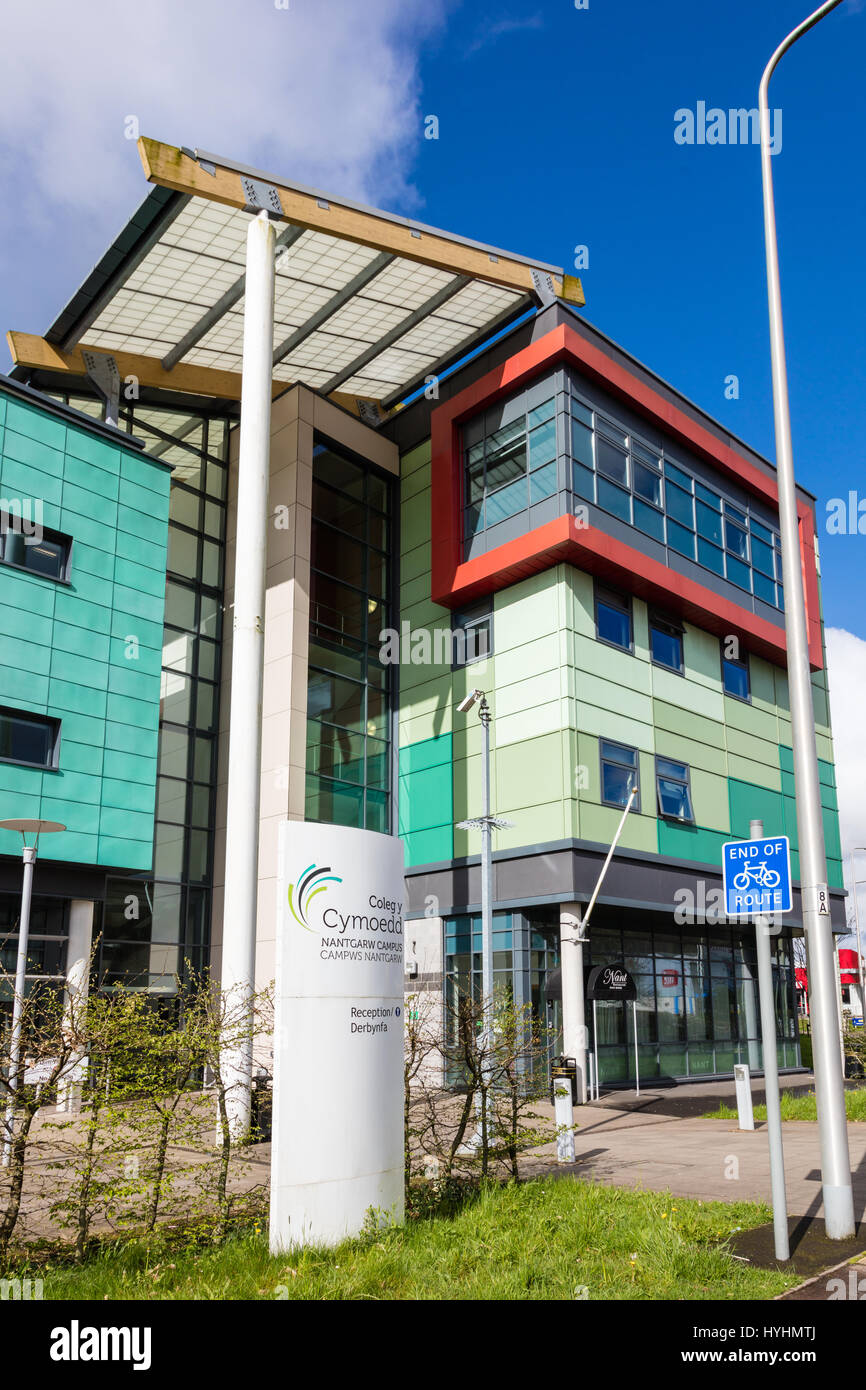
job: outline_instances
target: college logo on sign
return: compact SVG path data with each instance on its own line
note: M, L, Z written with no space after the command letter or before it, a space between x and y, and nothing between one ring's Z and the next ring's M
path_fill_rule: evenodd
M298 880L288 885L288 905L294 919L307 931L314 931L308 921L308 911L312 899L319 894L326 891L328 883L343 883L342 878L331 874L330 866L319 868L314 864L303 871Z

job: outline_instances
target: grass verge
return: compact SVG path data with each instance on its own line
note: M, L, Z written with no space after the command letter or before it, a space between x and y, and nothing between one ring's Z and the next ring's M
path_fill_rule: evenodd
M781 1120L817 1122L816 1098L814 1091L804 1095L796 1096L782 1090L780 1100ZM846 1089L845 1094L846 1114L849 1121L866 1121L866 1087L859 1087L855 1089ZM713 1118L736 1119L738 1114L737 1109L723 1104L716 1109L705 1114L702 1118ZM754 1118L758 1120L766 1120L767 1116L766 1104L754 1104Z
M56 1300L451 1300L725 1300L767 1299L798 1282L798 1276L750 1267L728 1253L727 1242L732 1232L767 1222L772 1216L767 1206L751 1203L708 1203L569 1180L547 1179L481 1187L451 1215L435 1215L411 1221L403 1228L373 1233L330 1250L308 1248L277 1257L269 1255L264 1232L256 1226L213 1249L179 1250L137 1240L106 1246L85 1264L73 1267L49 1261L35 1270L44 1281L44 1298Z

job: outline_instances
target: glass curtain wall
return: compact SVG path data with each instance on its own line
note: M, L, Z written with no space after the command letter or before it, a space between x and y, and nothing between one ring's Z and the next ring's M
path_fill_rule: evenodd
M641 931L623 929L603 918L590 931L589 968L602 963L623 963L637 984L637 1037L641 1080L730 1075L735 1064L748 1063L753 1070L762 1068L756 954L753 928L721 925L691 935L672 933L666 924ZM596 1009L600 1083L633 1083L635 1074L633 1005L599 1002ZM790 933L773 940L773 972L778 1032L777 1058L780 1069L800 1066L795 997L794 966ZM592 1027L592 1005L587 1004L588 1026Z
M229 421L222 418L137 406L121 413L121 424L145 442L148 453L172 464L165 616L160 658L162 668L158 778L153 877L147 880L109 879L100 966L100 982L104 988L118 982L162 994L174 993L176 975L183 975L188 963L198 971L205 965L210 909L222 619Z
M548 1007L545 987L551 973L560 964L558 910L528 909L526 913L497 912L493 917L493 961L494 993L509 998L518 1006L528 1006L534 1018L551 1030L550 1056L561 1050L561 1008L558 1002ZM482 996L482 920L480 914L466 914L445 920L445 936L447 1027L452 1028L459 1000L470 995L478 1002ZM448 1041L457 1041L452 1031Z
M306 819L386 832L391 830L391 714L393 706L394 672L379 660L383 629L392 626L392 480L318 437L314 446L311 557L307 743Z

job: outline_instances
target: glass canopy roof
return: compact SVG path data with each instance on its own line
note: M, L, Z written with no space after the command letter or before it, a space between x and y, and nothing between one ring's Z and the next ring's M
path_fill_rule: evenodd
M384 244L378 246L291 222L288 211L277 229L273 376L279 382L304 384L318 391L392 403L445 359L452 358L487 329L493 332L534 302L532 290L489 281L461 269L460 249L490 251L483 263L498 261L498 253L445 233L456 249L454 270L408 258ZM145 357L170 373L179 365L241 374L243 341L245 248L251 210L174 188L156 187L43 340L64 352L86 349ZM542 274L560 270L523 260ZM384 221L390 214L369 212Z

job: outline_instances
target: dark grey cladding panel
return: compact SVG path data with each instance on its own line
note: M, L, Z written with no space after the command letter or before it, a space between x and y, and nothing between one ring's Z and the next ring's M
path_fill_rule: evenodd
M588 900L594 888L607 850L559 844L548 848L540 847L532 852L511 851L493 859L494 905L500 907ZM673 919L678 895L684 888L694 894L697 910L715 907L716 898L708 906L706 898L721 886L721 870L713 866L679 864L642 854L615 855L608 869L599 903L620 904L624 909L663 912ZM423 915L432 910L432 915L450 916L479 909L481 893L479 862L458 861L411 870L406 875L408 915ZM845 899L836 890L831 895L833 929L845 930ZM800 892L794 889L794 911L787 916L790 926L802 925Z
M106 895L106 871L97 867L65 864L48 860L40 860L36 872L35 889L38 896L103 901ZM4 857L0 861L0 893L8 893L20 898L21 888L21 859ZM123 870L111 869L111 874L123 877Z

